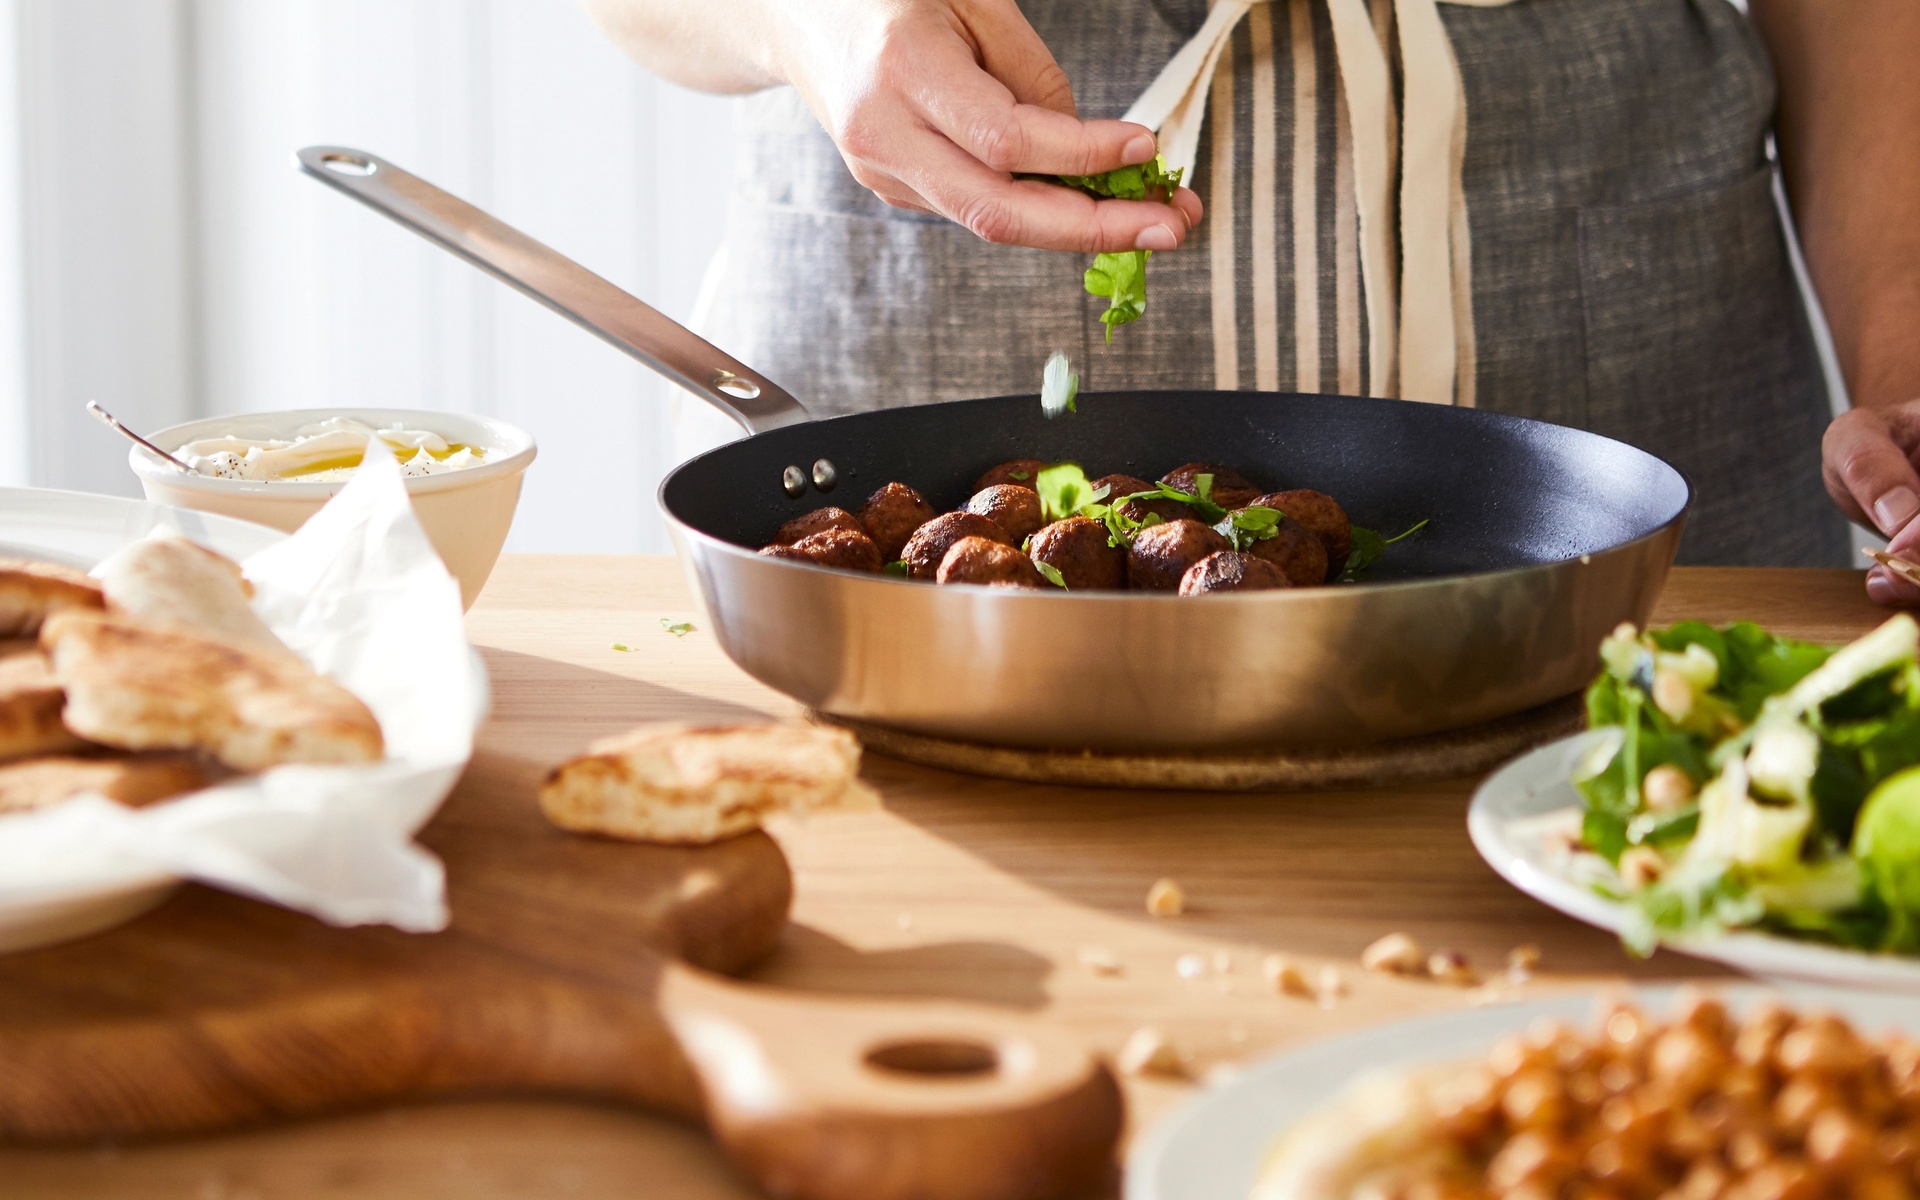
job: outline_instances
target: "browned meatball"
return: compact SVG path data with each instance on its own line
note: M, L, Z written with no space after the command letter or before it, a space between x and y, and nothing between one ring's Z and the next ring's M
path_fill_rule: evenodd
M973 491L977 493L998 485L1011 484L1033 488L1038 473L1049 465L1039 459L1023 458L1004 462L992 468L974 482Z
M1004 587L1038 588L1048 586L1027 555L1008 545L977 536L966 536L953 543L940 563L935 577L938 584L970 584Z
M1058 572L1068 590L1112 590L1125 588L1126 551L1111 544L1106 523L1089 517L1074 516L1049 524L1033 535L1028 551L1033 561L1047 564Z
M909 576L917 579L934 580L947 551L962 538L979 537L1002 544L1010 544L1010 538L995 522L979 514L967 512L953 512L936 517L916 530L903 548L901 556L906 563Z
M1120 504L1120 512L1131 520L1144 522L1149 514L1158 515L1163 522L1191 517L1193 512L1191 506L1169 499L1136 499ZM1117 503L1123 497L1137 493L1155 491L1155 485L1148 481L1122 474L1112 474L1092 482L1095 490L1102 486L1107 487L1106 502Z
M1251 503L1280 510L1319 538L1325 547L1331 571L1342 567L1351 551L1351 523L1343 509L1330 495L1310 489L1295 489L1261 496Z
M1014 484L998 484L980 490L966 504L965 511L988 517L1001 527L1013 544L1018 545L1039 530L1044 523L1039 495L1032 488Z
M789 546L773 545L761 548L760 553L767 556L809 561L818 565L850 570L876 572L882 570L883 560L875 543L865 534L856 530L833 528L804 537Z
M858 520L875 543L885 563L900 558L902 548L914 531L937 515L932 506L913 489L902 483L890 482L870 496L858 514Z
M1176 591L1186 570L1208 555L1231 549L1227 539L1207 525L1189 518L1150 526L1137 534L1128 552L1127 573L1130 586L1136 589Z
M851 512L836 506L826 506L783 523L776 532L773 543L779 545L790 545L810 535L832 529L844 529L866 534L865 530Z
M1180 580L1179 595L1190 596L1216 592L1285 588L1291 585L1277 566L1252 554L1232 551L1226 551L1210 555L1190 566Z
M1255 541L1249 549L1250 553L1275 565L1286 576L1290 586L1301 587L1323 585L1328 579L1328 558L1324 544L1296 521L1289 519L1280 522L1275 537Z
M1187 494L1197 494L1196 476L1207 473L1213 476L1210 495L1213 503L1229 510L1247 506L1263 491L1244 476L1230 468L1208 463L1188 463L1175 468L1161 477L1161 482Z

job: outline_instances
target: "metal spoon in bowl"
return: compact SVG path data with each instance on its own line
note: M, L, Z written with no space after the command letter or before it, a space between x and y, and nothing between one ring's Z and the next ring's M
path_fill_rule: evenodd
M181 472L189 474L196 473L187 464L130 429L97 403L89 400L86 405L87 410L111 428L169 463Z

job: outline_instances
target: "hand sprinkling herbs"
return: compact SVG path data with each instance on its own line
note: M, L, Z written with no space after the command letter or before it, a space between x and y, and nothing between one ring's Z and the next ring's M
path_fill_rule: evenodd
M1043 413L1049 420L1066 412L1077 412L1076 398L1079 384L1079 376L1071 370L1070 362L1064 353L1056 351L1051 355L1044 368L1041 395ZM1008 477L1024 481L1024 473L1014 473Z
M1100 315L1110 345L1115 327L1139 319L1146 309L1146 266L1152 252L1147 249L1098 254L1084 276L1084 289L1092 295L1107 298L1110 306ZM1159 200L1170 205L1184 173L1184 168L1168 171L1163 157L1156 156L1151 162L1090 176L1058 176L1059 182L1099 199Z

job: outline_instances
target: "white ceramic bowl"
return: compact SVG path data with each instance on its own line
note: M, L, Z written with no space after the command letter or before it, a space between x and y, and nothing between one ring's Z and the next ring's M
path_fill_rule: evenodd
M165 428L148 436L168 452L195 440L225 436L291 439L299 428L333 417L347 417L379 428L395 425L433 431L449 441L470 444L485 452L486 463L452 472L408 478L404 482L421 524L445 564L461 585L463 606L471 606L489 576L508 534L526 469L537 453L533 437L517 427L491 418L424 410L347 408L298 410L214 417ZM291 533L343 487L346 481L247 481L183 474L143 448L133 446L128 459L149 501L229 516Z

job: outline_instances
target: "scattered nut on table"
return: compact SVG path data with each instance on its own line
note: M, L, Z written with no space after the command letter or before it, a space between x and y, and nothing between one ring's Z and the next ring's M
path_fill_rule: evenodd
M1383 973L1414 974L1422 972L1426 964L1426 957L1419 943L1405 932L1395 932L1376 940L1362 952L1360 962L1366 970Z
M1146 899L1146 911L1154 917L1167 918L1180 916L1185 910L1185 892L1177 882L1169 878L1162 878L1154 883L1148 891Z
M1429 956L1427 963L1427 974L1437 981L1463 987L1476 986L1480 981L1480 976L1463 954L1453 950L1441 949Z
M1528 943L1513 947L1507 954L1507 976L1510 982L1518 984L1529 980L1542 959L1542 950L1537 944Z
M1112 951L1103 946L1093 945L1086 945L1079 948L1078 960L1096 975L1111 977L1118 976L1124 973L1124 968Z
M1297 963L1283 955L1269 954L1263 960L1262 967L1263 975L1277 993L1296 997L1309 998L1314 997L1314 990L1305 973Z
M1186 1078L1187 1066L1183 1053L1157 1027L1146 1026L1135 1030L1129 1037L1117 1057L1116 1064L1123 1074L1130 1076L1155 1076L1167 1078Z

